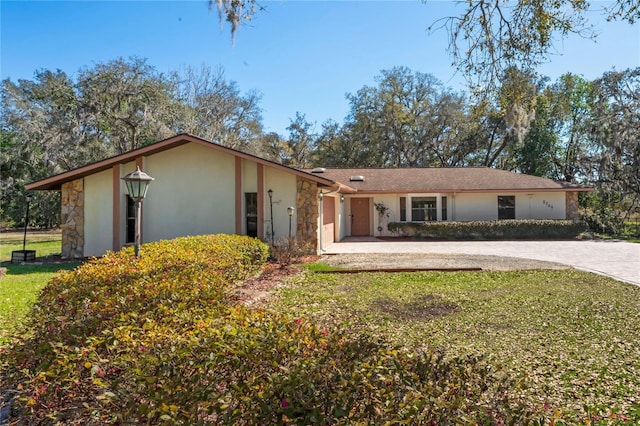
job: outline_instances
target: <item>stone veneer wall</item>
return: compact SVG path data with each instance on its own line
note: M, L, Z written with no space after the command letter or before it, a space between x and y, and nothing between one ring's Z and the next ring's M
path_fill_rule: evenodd
M82 178L77 180L63 184L61 190L62 205L61 216L62 242L62 258L71 259L79 259L84 257L84 182Z
M578 205L579 207L578 198L578 192L566 192L566 219L576 219L578 216Z
M318 217L318 188L317 183L297 176L296 184L297 188L297 196L296 205L297 215L296 240L306 243L309 254L316 254L318 245L317 235Z

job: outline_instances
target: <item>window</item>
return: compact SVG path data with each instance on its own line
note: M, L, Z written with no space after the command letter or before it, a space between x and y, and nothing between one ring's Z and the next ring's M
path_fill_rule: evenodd
M130 244L135 243L135 202L127 195L125 195L126 201L126 236L125 243Z
M245 193L245 200L246 222L246 235L252 237L257 237L257 218L258 208L257 197L257 193L253 192L251 193Z
M407 220L406 217L406 197L400 197L400 221L404 222Z
M448 197L445 196L441 197L441 219L442 221L446 221L447 219L447 198Z
M436 197L413 197L411 200L412 215L411 218L412 221L437 221L437 216Z
M498 220L509 219L515 219L515 196L498 196Z

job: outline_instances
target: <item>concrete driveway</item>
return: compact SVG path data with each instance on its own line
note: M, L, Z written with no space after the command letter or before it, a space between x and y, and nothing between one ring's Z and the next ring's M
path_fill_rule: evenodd
M438 241L434 242L412 241L385 241L370 237L361 238L351 237L326 247L325 254L362 253L417 253L487 255L522 258L561 263L579 269L611 277L624 282L640 285L640 244L614 240L570 241Z

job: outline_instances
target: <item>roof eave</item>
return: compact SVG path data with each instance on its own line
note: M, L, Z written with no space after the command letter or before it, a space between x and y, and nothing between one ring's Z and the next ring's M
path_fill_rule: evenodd
M280 164L249 154L188 134L182 133L162 141L121 154L37 181L25 185L27 190L61 190L62 184L107 170L118 164L124 164L133 161L137 158L147 156L189 143L195 143L265 165L287 171L301 177L312 180L322 185L333 186L337 184L335 181Z
M562 188L508 188L486 189L426 189L422 188L418 189L377 190L358 189L357 194L386 194L409 193L485 193L489 192L493 193L502 192L517 192L521 193L534 192L589 192L594 190L593 188L585 187L566 187Z

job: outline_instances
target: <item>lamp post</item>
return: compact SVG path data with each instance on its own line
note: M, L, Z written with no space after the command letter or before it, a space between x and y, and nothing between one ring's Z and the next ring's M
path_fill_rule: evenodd
M25 198L26 202L26 207L24 227L23 246L23 250L13 250L11 253L11 263L18 262L24 262L35 261L36 250L26 250L26 243L27 231L29 220L29 213L30 203L32 200L31 194L27 194Z
M141 201L145 198L148 187L148 185L155 179L141 171L138 166L135 171L128 174L121 178L125 182L128 193L131 198L135 203L135 242L134 251L135 257L139 257L140 252L141 208Z
M289 239L291 239L292 235L292 217L295 211L295 208L291 206L289 206L288 208L287 206L287 211L289 218Z
M32 199L32 197L29 193L26 197L26 206L25 223L24 227L23 246L23 253L26 253L26 244L27 230L29 219L29 213L30 203ZM25 261L26 259L26 254L25 256Z
M269 197L270 203L270 208L271 236L272 244L274 244L274 230L273 211L273 201L272 199L273 195L273 191L274 190L270 189L267 192Z

